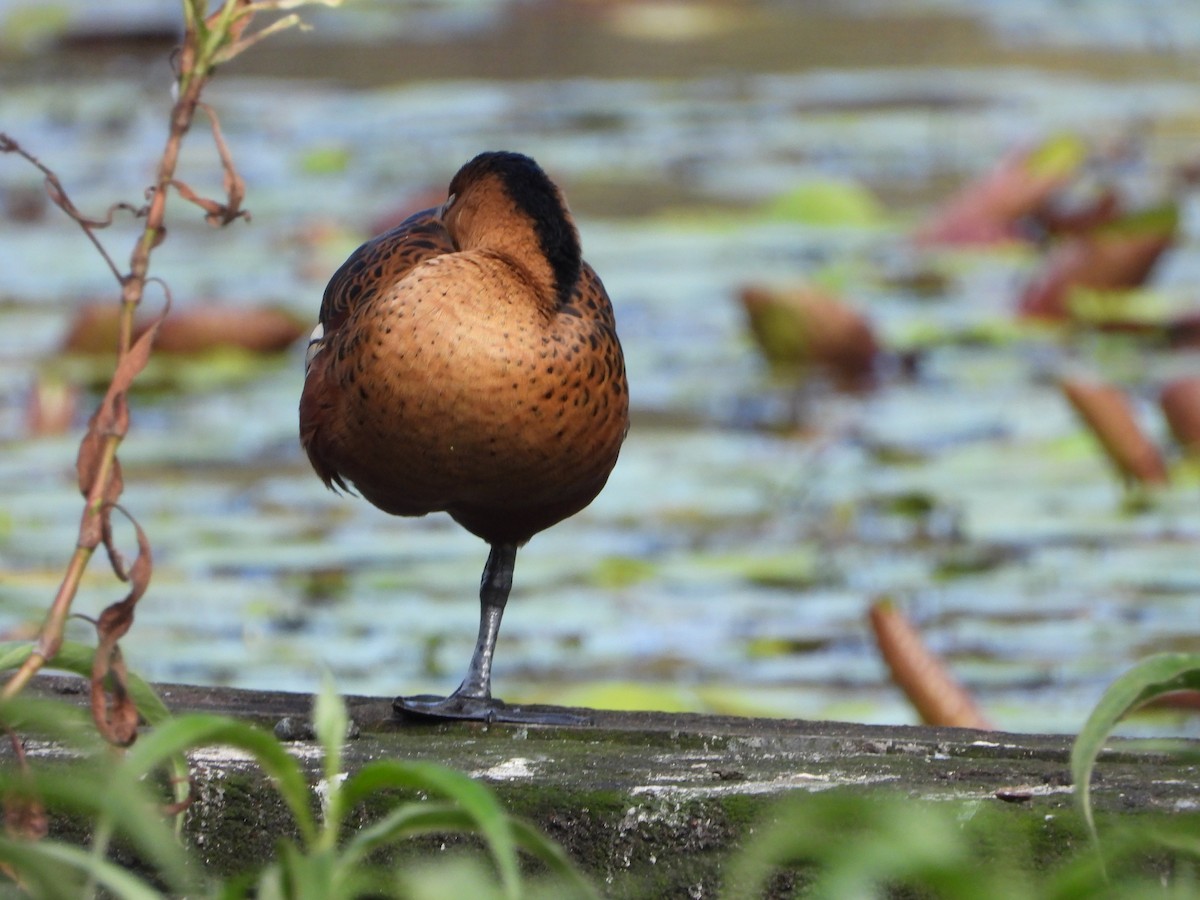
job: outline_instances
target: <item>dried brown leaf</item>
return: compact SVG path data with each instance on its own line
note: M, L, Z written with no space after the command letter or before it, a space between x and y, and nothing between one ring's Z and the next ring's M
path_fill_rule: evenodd
M96 652L91 685L91 702L93 719L98 731L105 740L118 747L128 747L136 740L139 715L128 691L127 672L121 652L118 646L105 647L103 640ZM102 669L107 670L106 674L100 674Z
M4 821L6 834L13 838L32 842L40 840L49 833L49 818L44 805L40 799L31 793L18 790L11 790L4 796Z
M1185 376L1173 380L1164 387L1160 396L1160 403L1172 435L1185 452L1192 454L1200 453L1200 376Z
M954 678L939 658L927 648L918 631L890 601L882 600L871 604L869 617L880 651L891 672L894 680L902 689L925 723L933 725L975 728L989 730L995 728L978 707L973 698Z
M153 569L151 549L143 528L124 509L114 507L123 513L135 529L138 553L128 572L124 571L124 563L115 549L110 535L106 543L115 572L130 582L130 592L124 599L107 607L100 615L96 623L99 639L94 659L91 683L91 694L93 718L98 729L105 739L118 746L127 746L135 740L139 717L128 691L127 670L118 643L133 624L136 605L147 589Z
M147 207L136 207L122 203L115 204L110 207L104 219L94 219L83 215L72 203L56 174L38 159L20 146L17 142L6 134L0 133L0 152L17 154L26 160L43 174L47 195L56 205L79 225L118 281L122 278L120 271L94 232L111 225L115 214L119 210L131 211L137 217L146 215Z
M1168 480L1167 468L1157 447L1143 432L1125 395L1118 387L1069 377L1061 380L1060 387L1073 408L1095 436L1113 465L1123 477L1145 484L1165 484Z
M165 309L119 358L110 384L100 405L89 421L87 431L81 442L77 460L77 472L80 490L89 500L89 508L96 511L84 513L79 544L93 549L102 542L110 549L110 560L113 556L110 525L108 521L109 511L120 498L123 488L122 471L114 450L105 485L96 484L103 474L109 439L121 440L127 433L130 421L126 395L136 376L147 364L158 328L166 314ZM113 564L120 576L122 570Z
M43 803L30 786L17 785L6 791L3 801L5 833L18 840L35 841L45 838L49 829L49 822L47 813ZM23 777L29 777L29 768L25 752L24 743L12 729L7 729L14 758Z
M286 310L275 308L244 308L215 303L173 312L160 326L154 344L154 354L196 354L226 347L243 349L255 353L275 353L286 349L308 333L311 327ZM86 354L108 354L116 345L120 311L108 302L87 305L78 311L61 345L64 352ZM135 335L141 335L147 326L144 321L139 321L134 328Z
M210 224L226 224L242 215L249 221L250 214L240 209L245 196L245 184L237 170L223 135L217 114L208 104L200 103L198 105L208 116L211 126L214 143L219 156L223 171L223 185L227 198L227 217L219 223L210 222Z
M215 227L225 224L238 216L235 214L231 214L227 206L217 201L200 196L184 182L173 179L170 183L183 199L200 207L205 211L205 221Z

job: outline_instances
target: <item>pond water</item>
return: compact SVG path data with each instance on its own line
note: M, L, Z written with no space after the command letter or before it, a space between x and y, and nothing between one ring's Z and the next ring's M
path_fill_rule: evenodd
M515 33L507 5L383 5L317 14L318 31L231 67L208 93L248 186L253 221L213 232L179 203L154 264L182 307L212 302L281 306L313 321L326 279L371 227L440 193L456 167L482 148L512 147L533 154L567 189L586 251L614 299L631 382L634 425L608 488L588 510L536 538L522 551L496 662L496 691L508 700L900 722L915 720L881 665L864 615L872 599L894 598L1002 728L1075 730L1106 684L1141 655L1161 649L1200 650L1200 509L1196 481L1184 478L1136 508L1054 386L1062 372L1087 371L1129 388L1148 432L1165 447L1167 433L1152 401L1164 380L1200 367L1197 357L1133 337L1014 329L1015 299L1042 256L1036 248L938 252L915 247L911 229L952 186L988 168L1011 146L1070 129L1098 148L1121 147L1120 184L1138 198L1164 192L1172 169L1196 158L1200 81L1183 59L1200 15L1160 33L1133 2L1096 4L1092 24L1030 29L1030 9L1062 23L1057 4L1018 4L1027 18L972 18L993 4L909 5L886 14L913 25L887 44L876 3L821 16L822 28L861 28L863 56L819 67L772 57L734 68L708 60L754 59L753 33L713 5L701 18L668 4L643 6L663 16L602 16L561 4L541 27L567 35L545 64L553 79L514 71L494 36ZM456 685L474 641L477 579L487 548L442 516L400 521L322 488L295 439L303 347L276 359L155 360L121 454L127 482L124 504L146 528L154 548L155 577L124 647L132 667L150 679L309 691L328 668L346 693L444 692ZM116 297L105 267L57 211L17 217L17 199L37 196L34 172L11 157L0 160L0 310L0 627L20 636L51 599L74 542L80 508L72 471L80 430L96 398L87 394L70 433L29 439L23 413L33 379L87 380L96 369L55 352L77 306ZM170 88L162 53L86 46L34 62L7 50L0 126L57 171L78 206L91 212L142 194L161 146ZM818 379L789 383L772 376L750 342L736 297L740 285L817 279L835 286L872 320L889 349L920 353L914 374L895 366L874 390L847 394ZM1155 288L1186 307L1200 283L1196 197L1184 196L1184 234L1155 276ZM220 175L201 127L190 137L180 172L199 189L214 190ZM75 608L91 615L123 593L97 560ZM771 200L805 188L852 203L801 215L772 212ZM930 17L988 51L983 64L963 64L960 44L919 44ZM619 71L576 52L594 38L636 60ZM393 70L361 72L355 65L406 39ZM133 230L121 224L105 236L117 258L127 255ZM320 77L302 77L281 58L310 52ZM823 36L788 18L799 46L820 45ZM1162 716L1143 728L1195 730L1186 720ZM504 77L483 78L484 47ZM1158 58L1133 78L1129 59ZM405 66L440 54L440 69ZM678 73L651 69L673 53Z

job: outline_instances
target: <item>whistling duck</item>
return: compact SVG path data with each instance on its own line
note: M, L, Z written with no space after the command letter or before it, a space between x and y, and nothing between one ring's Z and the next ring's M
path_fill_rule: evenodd
M449 698L401 697L394 702L398 715L537 722L490 696L493 651L511 584L516 550L532 536L586 507L605 485L628 428L628 396L623 357L608 296L597 274L582 260L578 233L560 190L531 158L512 152L486 152L464 165L452 179L444 205L418 213L357 249L330 279L308 350L300 413L300 439L318 475L333 489L352 487L387 514L416 517L441 510L491 546L480 588L481 614L477 644L462 685Z

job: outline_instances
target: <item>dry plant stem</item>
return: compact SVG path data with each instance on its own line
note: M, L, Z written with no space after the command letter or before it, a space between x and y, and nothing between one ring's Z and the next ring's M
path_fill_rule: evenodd
M117 450L124 437L128 419L126 414L119 417L121 426L105 434L99 465L88 492L80 529L80 541L68 565L62 582L41 629L34 651L0 691L0 699L8 699L20 692L32 677L56 654L62 643L65 623L84 572L98 544L102 528L101 522L115 468ZM151 252L163 239L166 202L168 191L173 181L182 141L192 123L202 90L207 80L207 72L182 80L182 91L172 110L169 135L159 164L156 181L146 214L145 225L132 253L129 274L121 276L122 300L117 366L129 352L133 341L134 315L144 296ZM195 59L193 36L189 35L180 58L181 71L187 72Z

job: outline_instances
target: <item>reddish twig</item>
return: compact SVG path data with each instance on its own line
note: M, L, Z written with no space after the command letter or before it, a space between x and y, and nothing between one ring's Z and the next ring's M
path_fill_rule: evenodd
M170 187L179 185L175 176L181 145L194 119L202 91L212 73L212 57L218 50L195 20L191 18L177 58L180 90L170 114L168 135L146 206L133 211L144 220L143 230L131 253L128 272L123 275L94 233L106 224L117 209L134 209L121 203L110 209L107 221L83 216L69 199L56 174L6 135L0 135L0 151L18 153L43 172L51 199L82 227L121 285L121 308L116 367L109 386L82 439L77 461L80 490L86 498L76 547L29 658L0 690L0 699L14 696L57 652L62 643L64 626L83 574L97 546L104 545L118 577L125 575L123 562L113 542L110 518L124 487L117 451L129 428L128 391L148 361L161 316L145 332L134 335L134 314L143 299L152 251L165 239L165 210ZM234 167L215 117L209 114L229 193L226 203L205 208L209 222L231 221L239 216L245 188ZM112 677L95 677L93 691L107 697L103 682L122 681L123 667L115 643L105 644L105 635L120 631L111 622L107 631L101 615L102 652L97 655L97 671ZM96 706L97 726L120 744L130 734L127 725L115 726L106 701L103 712ZM126 609L131 622L133 606L145 585L135 585L130 597L106 611ZM149 581L150 558L139 528L139 554L134 569L145 559L144 581ZM123 685L113 689L119 707ZM236 20L244 28L247 14Z
M0 153L13 153L23 158L43 174L46 192L52 202L80 226L117 280L121 280L122 276L116 264L94 232L112 225L117 211L128 211L138 218L145 215L147 207L135 207L126 203L117 203L110 206L104 218L98 219L83 215L69 198L57 175L36 157L21 147L19 143L5 133L0 133Z

